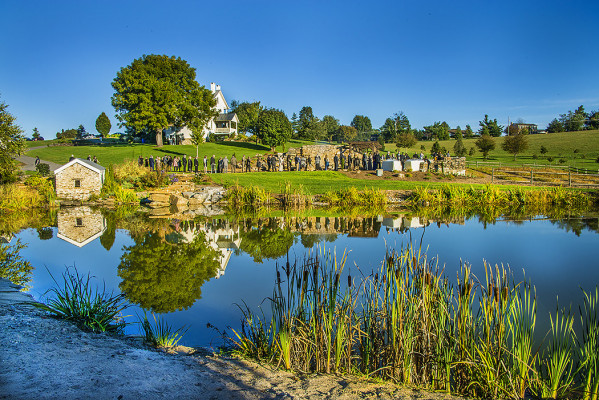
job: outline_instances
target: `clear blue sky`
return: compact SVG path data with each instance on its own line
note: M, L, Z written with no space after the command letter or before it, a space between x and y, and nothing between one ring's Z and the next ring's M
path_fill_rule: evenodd
M178 55L197 69L197 80L207 88L211 81L221 85L227 100L259 100L265 106L283 109L289 117L307 104L319 118L329 113L348 125L355 114L367 115L378 128L386 118L402 110L415 128L445 120L453 127L469 124L476 130L485 113L504 125L518 118L545 128L550 119L584 104L587 111L599 109L599 1L367 1L127 1L45 1L0 0L0 97L29 137L35 126L45 138L53 138L60 129L76 128L80 123L95 134L95 120L102 111L110 117L114 132L119 130L110 101L113 92L111 84L118 70L144 54Z

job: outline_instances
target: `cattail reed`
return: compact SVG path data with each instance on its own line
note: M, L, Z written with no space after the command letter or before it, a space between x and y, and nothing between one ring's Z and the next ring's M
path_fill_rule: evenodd
M485 275L483 282L478 281L467 264L461 264L456 277L456 289L438 266L412 247L396 252L388 252L377 269L355 285L351 274L347 274L347 285L343 285L342 277L347 254L339 258L333 252L322 249L309 256L299 265L286 262L287 282L281 282L278 269L275 289L271 298L272 319L241 307L243 316L240 334L234 330L236 347L243 355L273 362L286 368L308 373L320 372L359 373L395 382L475 397L494 398L522 398L527 390L538 396L548 397L571 396L578 392L586 400L596 400L599 384L599 358L597 350L599 343L599 291L586 296L584 309L580 310L583 335L580 350L576 351L572 315L562 310L551 316L552 327L544 351L537 351L533 343L536 320L536 298L532 283L515 283L509 269L484 263Z

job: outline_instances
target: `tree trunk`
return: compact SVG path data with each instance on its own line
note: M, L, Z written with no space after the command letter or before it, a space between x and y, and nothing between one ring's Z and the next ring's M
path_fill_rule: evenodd
M199 157L199 145L196 145L196 157Z
M162 133L162 129L158 128L157 130L156 128L156 143L157 147L161 147L163 146Z

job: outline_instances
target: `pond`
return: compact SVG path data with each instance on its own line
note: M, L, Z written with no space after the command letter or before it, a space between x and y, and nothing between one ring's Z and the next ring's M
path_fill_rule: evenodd
M345 273L354 276L366 275L379 268L387 249L398 249L410 243L426 252L429 260L438 264L449 278L454 280L461 262L469 263L475 275L484 280L483 260L492 265L502 264L512 270L516 281L529 278L537 289L539 330L545 332L549 313L555 311L558 297L560 307L571 307L575 312L582 299L581 288L589 290L599 283L598 255L599 231L597 212L551 218L541 215L513 218L503 217L485 218L474 215L443 217L432 217L421 212L382 212L378 215L362 216L356 212L342 214L313 210L303 214L276 213L258 218L229 215L181 220L164 217L157 218L140 211L119 212L82 207L62 208L55 214L34 219L2 238L12 244L18 239L28 246L20 253L35 266L32 274L26 278L30 293L38 300L54 285L52 276L59 281L66 266L75 266L80 274L91 274L110 291L123 292L132 306L127 311L129 322L137 322L144 309L160 314L172 327L189 327L181 343L190 346L220 346L224 340L208 323L222 331L240 326L241 314L237 305L245 304L254 309L261 305L267 313L269 308L267 297L271 296L276 276L276 265L303 259L310 252L335 251L338 257L347 252ZM127 326L127 333L139 334L137 323Z

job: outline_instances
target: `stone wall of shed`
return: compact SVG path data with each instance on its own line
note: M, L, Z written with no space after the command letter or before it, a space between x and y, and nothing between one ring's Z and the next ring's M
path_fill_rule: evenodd
M466 157L445 157L441 160L432 162L430 168L432 172L455 175L459 175L463 176L466 172ZM426 173L426 165L424 165L425 171Z
M59 172L56 176L56 192L58 198L78 200L88 200L91 196L93 194L99 195L102 185L100 174L79 164L76 163ZM75 184L76 179L80 181L80 187L76 189Z

